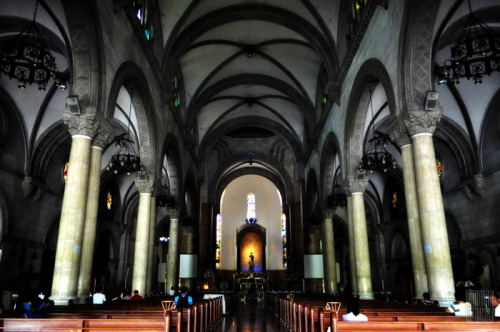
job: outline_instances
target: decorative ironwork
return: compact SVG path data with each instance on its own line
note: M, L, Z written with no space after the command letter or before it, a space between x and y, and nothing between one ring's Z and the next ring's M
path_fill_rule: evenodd
M47 84L51 77L54 78L56 86L62 89L66 89L66 83L62 74L58 72L54 57L44 42L41 33L36 24L36 19L38 4L38 0L36 3L32 22L14 38L3 43L0 49L0 74L4 73L11 79L15 78L18 82L18 87L25 90L27 82L29 84L37 83L39 91L45 91Z
M369 170L371 173L375 170L381 170L386 173L389 168L396 168L397 163L395 159L386 149L386 147L390 141L389 135L382 133L378 131L375 131L373 137L369 141L367 152L365 153L360 161L359 168L362 169Z
M461 35L451 48L451 59L446 59L440 68L438 74L438 84L441 85L448 83L459 84L461 78L474 79L474 84L481 84L484 75L490 75L494 72L500 72L500 34L486 25L483 21L472 13L471 4L470 0L468 0L469 15Z
M171 194L168 186L165 184L162 188L161 192L160 193L156 198L156 204L158 208L176 209L176 202L175 198Z

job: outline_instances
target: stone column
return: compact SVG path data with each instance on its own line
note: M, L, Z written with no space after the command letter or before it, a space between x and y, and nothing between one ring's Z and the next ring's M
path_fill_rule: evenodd
M434 111L423 111L415 110L409 111L408 118L404 121L412 139L419 213L420 219L428 286L432 299L439 301L441 307L448 307L454 300L454 283L446 222L440 185L438 176L432 135L441 117L442 110Z
M78 302L84 302L85 298L89 297L91 290L91 277L93 262L96 226L99 203L99 196L101 169L101 165L103 148L109 144L112 138L113 129L109 126L106 128L99 128L97 134L92 143L90 162L89 182L87 196L87 202L85 218L79 276L78 281Z
M78 277L80 264L84 222L86 209L90 162L91 142L99 123L97 119L96 109L88 107L82 115L74 115L67 111L63 112L63 120L72 136L72 141L69 162L68 176L64 192L57 244L51 296L56 305L67 305L69 300L75 300L77 296Z
M179 271L179 222L180 212L176 210L172 210L169 214L170 216L170 220L169 243L167 259L167 281L166 289L169 290L172 286L174 289L178 289Z
M325 271L324 275L325 283L325 289L328 294L337 294L336 264L335 253L334 230L333 223L333 218L335 210L331 209L327 209L324 213L323 224L323 255Z
M135 241L134 262L133 267L132 290L138 290L141 295L145 296L146 286L146 278L148 257L150 225L151 217L151 198L154 188L154 181L140 180L137 176L135 182L139 190L140 194L137 221Z
M155 277L153 274L153 268L155 260L154 247L155 242L156 214L156 196L154 195L151 197L150 208L149 236L148 251L147 267L146 290L146 294L151 294L152 290L152 287L155 283Z
M356 269L358 293L360 299L374 299L372 289L371 277L370 260L368 240L364 199L364 192L368 182L368 180L348 180L348 187L351 194L352 200L353 229Z
M358 293L357 281L356 266L356 261L354 244L355 240L354 237L353 214L352 198L349 193L346 195L347 199L348 225L349 249L350 264L351 276L351 291L353 295L357 295Z
M413 148L411 139L408 135L404 125L399 125L391 136L391 139L399 145L401 149L405 196L408 222L409 236L415 288L415 298L422 299L423 293L428 291L424 256L422 242L420 222L418 208L417 192L415 180L415 174L413 158Z

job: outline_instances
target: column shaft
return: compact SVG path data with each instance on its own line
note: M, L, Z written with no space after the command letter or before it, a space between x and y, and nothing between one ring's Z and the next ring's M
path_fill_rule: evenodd
M151 193L140 192L139 205L136 232L134 258L133 273L132 286L133 290L138 290L140 295L141 294L145 295L146 283L147 261L149 244L148 246L150 228L149 226L151 218Z
M155 260L154 257L154 247L155 241L154 234L155 236L156 216L156 197L151 197L150 212L149 235L148 252L147 267L146 290L146 294L151 294L152 288L155 283L155 279L153 275L153 268Z
M98 214L101 163L102 159L102 148L92 145L90 161L89 186L88 184L87 201L83 238L82 251L79 276L78 281L78 296L79 302L83 302L84 299L88 297L91 291L91 277L93 262L96 228L97 212Z
M179 265L179 221L178 216L173 217L171 214L170 224L170 228L169 237L170 237L168 250L167 261L167 285L166 289L171 289L169 288L174 287L174 289L178 289L178 285L179 273L178 269Z
M431 133L420 133L412 136L419 211L428 285L431 296L434 300L438 300L441 306L449 306L454 300L454 284L447 230L441 191L437 172L435 155Z
M368 240L365 211L364 202L364 194L360 192L352 193L353 217L353 231L356 262L357 281L359 297L361 299L373 299L371 278L370 261Z
M350 264L352 292L353 296L358 294L357 280L356 265L355 246L354 229L353 213L353 209L352 196L347 196L348 225L349 247Z
M51 296L56 305L66 305L70 299L75 299L77 295L77 289L79 269L81 257L81 250L84 221L86 209L87 195L89 176L89 170L91 143L90 137L83 135L73 135L69 163L68 177L64 193L57 245Z
M408 144L401 147L405 193L406 204L408 223L411 254L415 287L415 297L421 299L424 292L428 291L422 240L418 208L417 191L415 181L415 175L413 159L413 148L411 144Z
M335 249L334 233L333 220L333 213L328 212L323 222L323 256L325 263L325 271L324 275L326 292L330 294L336 294L337 292L336 268Z

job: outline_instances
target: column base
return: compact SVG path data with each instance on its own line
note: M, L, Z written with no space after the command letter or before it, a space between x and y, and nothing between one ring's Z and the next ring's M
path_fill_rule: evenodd
M433 298L431 295L431 300L438 301L439 303L439 307L441 307L446 308L450 306L455 302L455 298L454 297L448 298Z
M359 295L359 299L364 300L374 300L374 298L373 293L369 293L363 294L360 293Z
M76 302L76 301L75 297L50 297L51 300L55 302L53 303L56 305L64 306L68 306L70 301Z
M76 301L75 299L75 303L84 304L86 300L90 298L91 300L91 296L87 295L88 296L82 295L78 295Z

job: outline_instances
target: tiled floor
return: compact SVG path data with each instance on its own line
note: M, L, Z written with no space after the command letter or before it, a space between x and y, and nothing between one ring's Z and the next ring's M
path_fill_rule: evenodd
M265 331L270 332L279 331L279 332L287 330L281 326L280 327L279 318L275 316L274 311L269 308L266 308L263 303L258 303L240 302L236 304L237 308L229 308L228 313L224 316L222 321L215 331L220 332L256 332Z

